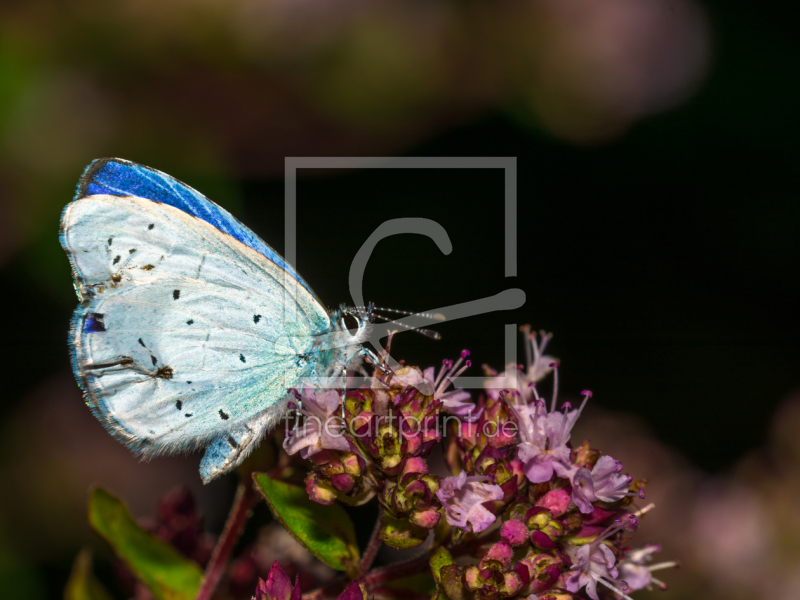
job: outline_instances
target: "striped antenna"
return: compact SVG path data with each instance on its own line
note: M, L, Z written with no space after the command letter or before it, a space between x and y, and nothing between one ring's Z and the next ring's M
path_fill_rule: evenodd
M370 314L372 317L381 319L386 322L391 322L392 324L407 330L416 332L429 338L437 340L442 338L438 332L425 328L415 328L399 321L393 321L392 319L374 312Z
M431 339L437 340L442 338L439 333L429 329L413 327L401 322L393 320L385 316L374 312L377 310L411 316L419 316L443 322L445 318L443 314L420 313L382 307L376 307L370 303L368 307L358 306L354 307L354 310L365 312L369 314L373 317L381 319L386 322L391 322L399 327L407 330L414 331Z
M446 321L445 316L440 313L433 314L429 313L424 313L405 311L391 308L381 307L374 307L373 310L377 310L410 316L419 316L429 318L438 321Z

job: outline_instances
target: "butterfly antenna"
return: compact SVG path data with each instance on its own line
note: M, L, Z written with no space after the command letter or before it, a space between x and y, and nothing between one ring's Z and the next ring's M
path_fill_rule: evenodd
M404 315L411 316L419 316L429 318L438 321L444 321L446 320L445 316L440 313L436 313L434 314L426 312L421 313L417 312L406 311L397 309L382 307L373 307L373 310L377 310L387 312Z
M375 318L380 319L386 322L390 322L394 325L407 330L416 332L429 338L437 340L441 339L441 335L437 332L430 329L413 327L399 321L395 321L385 316L373 312L372 315Z
M376 310L409 316L418 316L438 321L445 321L445 316L440 313L433 314L426 312L415 312L383 307L376 307L371 304L367 307L355 307L356 309L365 311L373 317L381 319L386 322L391 322L407 330L414 331L431 339L440 340L441 336L438 332L425 328L419 328L413 327L399 321L395 321L383 315L376 313Z

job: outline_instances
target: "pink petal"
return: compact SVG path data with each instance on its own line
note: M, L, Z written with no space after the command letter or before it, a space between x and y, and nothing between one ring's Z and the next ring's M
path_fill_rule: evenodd
M473 532L477 533L485 530L496 520L496 516L489 511L481 504L476 504L469 509L466 520L472 527Z
M329 416L340 407L340 393L334 390L330 390L316 395L316 403L320 408L324 412L325 416Z
M595 498L594 493L594 488L591 474L585 467L577 470L573 478L573 489L572 496L573 500L582 513L588 514L592 512L594 508L591 503Z

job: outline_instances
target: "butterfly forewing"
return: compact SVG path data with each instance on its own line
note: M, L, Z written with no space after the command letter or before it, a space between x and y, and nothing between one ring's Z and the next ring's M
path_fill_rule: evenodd
M294 279L318 300L309 286L281 256L227 211L216 204L198 191L169 175L149 167L119 158L106 158L93 161L87 168L79 183L75 200L92 195L105 195L126 196L149 199L158 203L174 207L211 225L221 232L225 233L264 256L280 268L283 273Z

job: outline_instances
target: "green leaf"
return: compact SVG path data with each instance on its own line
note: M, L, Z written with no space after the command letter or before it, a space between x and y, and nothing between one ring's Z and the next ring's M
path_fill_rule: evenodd
M91 526L108 541L116 553L136 576L146 585L157 600L192 600L200 586L203 574L197 564L181 555L169 544L144 530L134 521L124 503L104 489L98 487L91 491L89 506L89 521Z
M108 592L94 576L91 569L91 556L88 550L84 549L79 553L74 562L70 577L66 586L64 594L64 600L112 600L111 596Z
M431 557L430 562L431 570L435 581L438 585L441 581L440 572L441 568L448 565L454 564L453 558L450 552L444 547L438 547Z
M275 480L263 473L254 473L253 478L258 488L264 496L273 514L291 534L317 558L336 570L345 571L357 569L359 554L353 523L342 507L336 504L325 506L312 501L302 487Z

